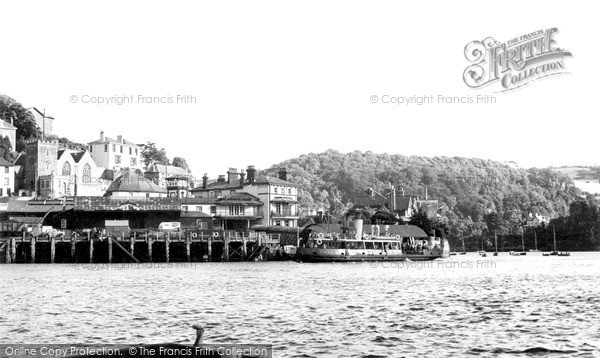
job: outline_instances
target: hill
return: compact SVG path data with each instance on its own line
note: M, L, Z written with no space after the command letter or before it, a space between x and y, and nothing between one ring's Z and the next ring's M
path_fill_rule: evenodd
M301 210L321 208L334 212L342 213L352 206L352 201L369 187L382 192L391 184L403 189L409 195L424 197L426 186L430 198L444 202L449 209L443 215L452 230L451 235L458 235L459 231L468 236L480 236L487 230L486 216L495 212L500 220L498 230L500 235L514 235L521 232L522 219L531 212L555 218L568 215L570 205L579 199L581 192L575 186L572 179L566 174L548 169L522 169L506 163L472 158L450 157L427 157L380 154L358 151L343 153L333 150L328 150L322 153L312 153L284 161L264 171L267 175L275 175L280 167L285 166L290 174L290 180L300 185Z

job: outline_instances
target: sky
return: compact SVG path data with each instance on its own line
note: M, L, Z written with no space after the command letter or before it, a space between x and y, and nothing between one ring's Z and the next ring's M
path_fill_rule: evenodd
M154 142L172 157L184 156L196 176L224 174L229 167L242 168L253 165L260 169L306 153L335 149L342 152L361 151L407 155L472 157L515 162L524 167L600 164L597 138L600 49L592 2L534 1L475 2L419 1L302 1L158 2L154 1L50 2L15 1L3 3L0 93L9 95L28 107L39 107L55 118L54 133L78 142L96 141L101 130L113 138L118 135L137 143ZM470 64L463 53L467 43L491 36L500 43L540 29L557 28L556 43L574 55L563 60L568 74L545 78L517 90L499 93L489 88L471 89L463 82L463 72ZM495 103L437 103L440 97L494 96ZM433 96L437 102L422 105L385 103L396 97ZM191 100L178 103L178 95Z

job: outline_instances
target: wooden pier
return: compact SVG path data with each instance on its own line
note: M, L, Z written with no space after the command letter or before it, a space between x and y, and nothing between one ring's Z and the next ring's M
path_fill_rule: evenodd
M221 231L210 234L194 231L188 232L161 233L157 235L133 235L129 237L79 237L75 236L52 238L42 236L0 237L0 263L112 263L135 262L199 262L222 261L252 261L262 258L280 249L279 236L245 232Z

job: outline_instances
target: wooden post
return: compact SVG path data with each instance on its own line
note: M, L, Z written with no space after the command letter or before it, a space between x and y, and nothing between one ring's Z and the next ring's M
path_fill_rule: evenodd
M187 262L190 262L191 258L191 238L188 234L188 236L186 236L186 256Z
M76 262L76 238L72 236L71 237L71 258L72 262Z
M229 261L229 237L225 237L225 234L223 238L224 247L224 251L225 261Z
M11 244L11 252L12 262L16 263L16 240L15 238L11 238L10 240Z
M244 261L247 257L247 248L246 237L244 233L242 233L242 249Z
M147 240L148 248L148 252L149 260L151 263L153 258L152 251L152 244L153 246L152 238L148 237Z
M111 263L112 263L112 237L108 237L108 262Z
M135 238L133 237L131 238L130 239L130 249L131 255L135 255L134 254Z
M93 259L94 243L93 239L90 238L89 241L89 263L93 263ZM88 236L89 238L89 235Z
M208 244L207 248L208 252L208 261L212 261L212 237L210 236L208 236L208 240L207 238Z
M50 243L51 257L51 263L55 263L55 239L54 237L50 239Z
M31 239L31 248L30 246L31 252L31 263L35 263L36 249L36 239L37 238L33 237Z
M170 239L170 235L168 235L165 239L165 250L166 262L169 263L169 253Z

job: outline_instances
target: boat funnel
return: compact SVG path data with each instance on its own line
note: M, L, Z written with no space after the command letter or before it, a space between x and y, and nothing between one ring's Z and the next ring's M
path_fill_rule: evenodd
M355 223L356 234L358 238L362 238L363 226L363 220L361 219L357 219L356 218Z

